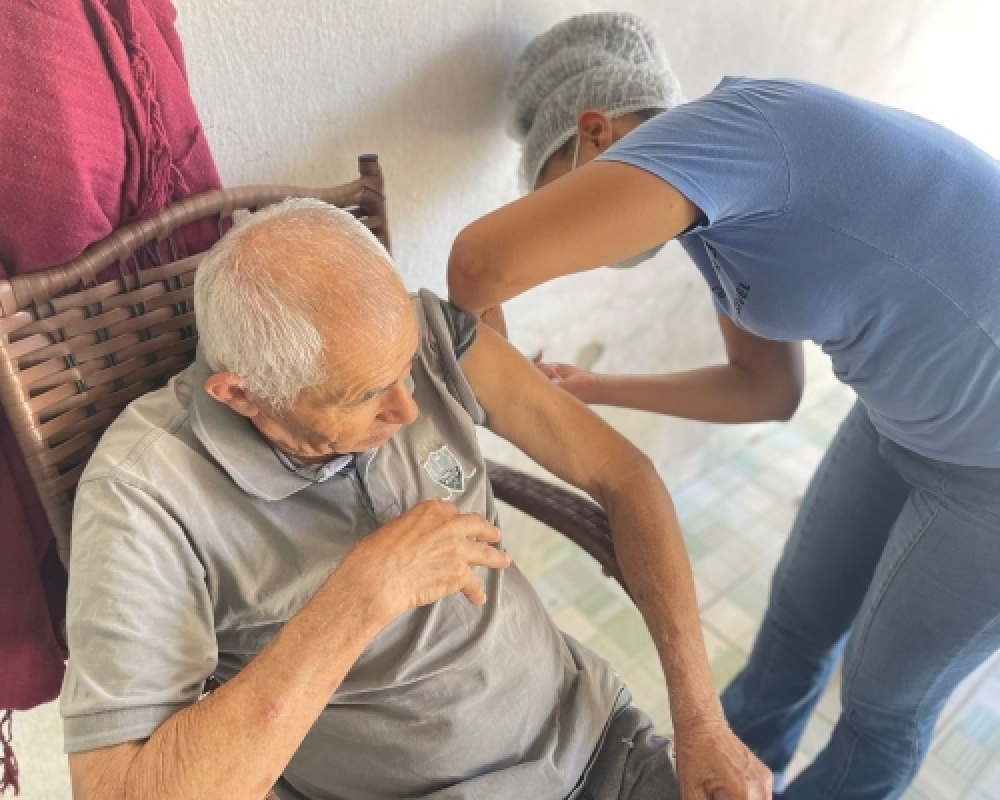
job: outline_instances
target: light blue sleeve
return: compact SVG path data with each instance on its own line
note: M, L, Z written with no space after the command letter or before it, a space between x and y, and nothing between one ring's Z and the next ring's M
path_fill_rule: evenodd
M633 165L654 174L672 185L702 211L710 226L781 213L788 203L790 180L788 161L781 143L768 121L749 99L734 86L725 84L706 96L663 113L644 123L608 149L599 159Z

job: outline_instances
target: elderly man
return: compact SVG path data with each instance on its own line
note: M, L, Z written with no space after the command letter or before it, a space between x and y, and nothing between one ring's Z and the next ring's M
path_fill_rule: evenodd
M409 297L375 237L347 213L316 201L290 200L254 215L228 233L202 261L194 291L202 346L197 362L165 387L134 402L107 432L81 480L75 513L68 624L71 655L61 703L77 800L124 798L262 799L272 787L280 798L670 798L679 794L667 741L657 737L610 666L556 629L530 585L505 553L475 428L482 423L603 504L610 516L621 566L662 656L677 729L681 778L705 797L753 797L763 782L726 726L711 682L688 564L669 497L650 462L575 399L555 388L496 333L427 292ZM212 673L222 687L199 700Z

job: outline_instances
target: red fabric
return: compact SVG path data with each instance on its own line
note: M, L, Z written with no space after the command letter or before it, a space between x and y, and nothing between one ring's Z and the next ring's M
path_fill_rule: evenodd
M174 28L175 11L169 0L4 0L0 5L0 276L26 274L68 261L121 225L156 212L171 202L221 185L189 91L180 42ZM66 579L53 555L51 533L7 421L0 415L0 708L27 709L59 695L65 651L59 637ZM215 240L214 224L189 227L174 237L179 254L202 251Z

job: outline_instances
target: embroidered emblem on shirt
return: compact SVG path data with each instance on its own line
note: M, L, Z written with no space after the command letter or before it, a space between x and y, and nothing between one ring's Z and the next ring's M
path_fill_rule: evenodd
M476 474L476 468L467 474L455 456L446 445L442 445L427 456L422 465L424 469L434 481L448 492L447 500L451 500L454 493L464 492L467 484L467 480Z

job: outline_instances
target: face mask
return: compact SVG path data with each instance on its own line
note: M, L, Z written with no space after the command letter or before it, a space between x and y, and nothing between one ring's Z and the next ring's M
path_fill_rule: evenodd
M658 254L664 246L664 244L660 244L644 252L632 257L618 261L607 266L618 269L629 269L635 267ZM579 133L577 133L570 173L577 168L581 141Z

